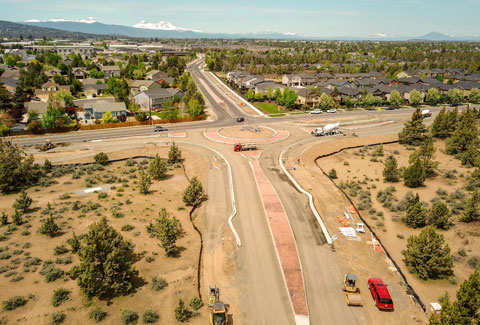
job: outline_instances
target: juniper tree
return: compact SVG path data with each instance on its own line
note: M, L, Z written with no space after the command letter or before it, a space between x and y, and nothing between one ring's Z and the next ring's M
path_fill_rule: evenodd
M170 147L168 155L168 163L171 164L180 163L182 160L182 155L181 151L174 141Z
M80 261L77 282L83 293L88 297L101 297L112 295L126 294L132 292L134 288L133 280L138 273L135 269L130 259L131 251L131 243L127 242L114 228L109 225L105 217L89 226L89 231L83 240L84 244L78 253Z
M188 206L197 207L204 201L208 199L208 195L204 193L203 187L200 181L197 177L193 177L190 181L190 182L189 186L185 189L183 196L183 200L186 204Z
M417 157L422 163L425 175L426 178L435 176L436 174L435 170L439 163L433 159L436 157L434 155L436 150L434 146L434 141L432 137L428 136L422 142L417 150L412 153L409 158L409 163L412 164L416 161Z
M33 201L31 197L29 197L27 193L24 191L22 191L20 195L15 201L13 205L13 208L18 211L24 213L26 213L30 207Z
M189 310L185 305L184 301L180 298L179 299L178 304L174 311L175 313L175 317L177 320L178 321L183 322L187 322L192 316L192 311Z
M161 180L165 178L167 173L167 164L166 160L160 158L157 154L153 160L151 162L149 166L149 172L152 178L156 180Z
M45 219L39 229L39 232L50 237L54 237L58 235L60 231L59 227L55 222L52 215L51 215Z
M328 176L329 176L330 179L337 179L338 177L337 178L337 173L335 169L333 167L329 172Z
M411 119L405 123L403 130L398 134L400 144L402 144L418 146L423 142L426 136L427 130L423 122L423 117L419 108L417 108L413 113Z
M149 193L149 190L152 183L150 177L143 169L140 169L139 176L138 186L140 193L145 195Z
M468 223L471 222L480 221L480 189L477 188L472 194L471 196L465 203L463 215L460 217L460 221Z
M450 247L446 244L442 234L437 234L433 226L428 226L417 236L410 236L407 240L407 248L401 252L404 257L404 261L409 271L423 280L432 279L439 279L448 277L453 274L453 259L450 253Z
M404 181L406 186L413 188L423 186L425 178L425 172L424 167L422 163L418 157L417 157L414 162L410 166L405 169L404 176Z
M398 164L396 158L392 155L388 157L387 158L384 163L384 168L383 173L384 181L389 182L398 182L400 177L400 172L398 168Z
M100 152L94 156L94 160L96 164L103 165L107 165L109 159L107 154L103 152Z
M427 223L433 225L436 229L448 230L451 225L450 217L451 219L451 212L446 204L441 201L436 201L432 206L429 212Z
M161 209L159 216L155 221L150 223L147 227L147 230L151 236L158 238L168 257L169 256L174 256L178 253L176 242L182 235L183 231L180 221L174 216L170 216L166 209Z
M406 226L412 228L420 228L426 226L427 215L427 211L423 208L423 204L420 200L418 193L411 199L407 201L407 209L403 220Z
M450 138L446 142L446 152L452 155L463 154L471 146L477 147L479 143L477 126L474 111L468 108L460 114L459 121L455 130Z

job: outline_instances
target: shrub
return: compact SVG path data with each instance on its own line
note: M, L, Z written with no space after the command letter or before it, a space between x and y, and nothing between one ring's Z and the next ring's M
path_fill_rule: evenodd
M94 159L95 163L103 166L108 164L108 161L109 159L107 154L103 152L100 152L94 156Z
M150 309L144 312L142 319L143 319L143 323L147 324L150 323L155 323L159 320L159 316L158 313Z
M60 230L58 226L55 222L52 216L51 216L47 218L46 218L39 229L39 232L50 237L54 237L58 235Z
M16 296L12 298L11 298L6 301L3 302L3 309L6 311L10 311L15 310L15 309L25 305L27 302L27 300L22 296Z
M121 320L122 318L122 324L126 325L133 324L137 323L139 317L137 313L131 310L126 309L122 311Z
M61 244L63 245L61 245L54 247L54 255L61 255L67 253L69 251L65 246L65 245Z
M154 276L152 279L151 284L151 288L156 291L160 291L161 290L168 286L168 282L164 279L160 277Z
M50 261L46 261L40 272L40 274L44 276L46 280L46 282L52 282L64 276L64 271L60 269L55 268L54 264Z
M66 289L62 288L59 289L54 291L54 294L52 300L52 304L55 308L56 307L60 306L63 302L68 300L69 298L70 291Z
M192 311L189 310L185 305L185 304L181 298L179 298L178 304L175 309L174 311L175 313L175 317L178 321L183 322L187 322L192 316Z
M89 318L93 320L93 321L97 323L103 321L107 316L107 312L106 312L99 307L94 307L89 313Z
M470 258L467 262L469 266L473 268L477 268L480 264L480 261L478 257L476 256L474 256Z
M333 167L329 172L328 176L329 176L330 179L337 179L338 177L337 178L337 173L335 169Z
M204 305L202 301L199 297L194 296L190 299L189 304L189 305L192 309L197 310L201 308Z
M122 226L121 230L124 231L130 231L134 229L135 229L135 227L129 224Z
M463 257L466 257L467 255L467 254L464 248L459 248L458 250L458 254Z
M57 312L59 313L52 313L51 318L52 316L52 324L61 324L65 321L66 315L63 313Z

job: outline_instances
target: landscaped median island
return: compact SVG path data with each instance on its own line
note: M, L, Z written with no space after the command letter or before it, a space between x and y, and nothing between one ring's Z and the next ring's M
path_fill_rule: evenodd
M15 146L3 141L0 150L1 189L0 212L0 276L2 309L1 323L10 323L22 318L26 323L86 323L90 321L121 324L140 318L169 324L192 316L192 310L198 309L197 272L200 244L200 238L193 228L188 211L196 206L194 223L201 231L204 211L202 202L207 199L200 183L205 181L208 161L186 149L180 150L179 146L142 148L109 153L99 153L93 158L86 158L67 165L52 165L48 160L42 165L33 165L33 159L21 157L22 152ZM204 308L190 320L194 324L205 324L208 318ZM126 158L137 155L147 155L152 158ZM179 298L186 302L178 311ZM109 159L123 159L112 163ZM24 175L25 179L18 179L18 175Z

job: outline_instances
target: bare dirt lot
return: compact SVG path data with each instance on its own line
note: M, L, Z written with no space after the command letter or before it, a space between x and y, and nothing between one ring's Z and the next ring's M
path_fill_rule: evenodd
M136 183L139 166L146 165L148 161L136 158L133 162L114 162L100 170L87 166L68 171L55 170L50 178L56 182L46 187L37 186L27 190L28 195L34 199L31 209L20 226L11 224L13 211L12 205L18 195L1 195L0 213L5 212L9 217L10 224L0 228L0 264L1 302L17 295L29 297L26 305L13 311L1 311L0 318L9 324L17 322L27 324L51 324L51 313L57 312L66 313L65 323L72 324L92 323L87 314L94 307L99 306L108 313L105 323L120 324L121 310L128 309L137 312L140 318L147 309L154 309L160 316L159 323L164 324L176 323L173 311L180 297L187 303L192 296L197 296L197 266L200 241L189 219L189 208L182 202L182 194L188 183L188 177L196 176L205 184L208 161L184 149L185 170L179 165L170 167L167 180L153 181L150 195L140 195ZM128 296L117 297L109 301L87 300L81 292L75 281L65 274L62 278L48 283L40 272L45 261L50 260L54 262L55 267L66 272L79 263L77 255L70 252L54 256L54 248L63 244L69 248L67 241L75 231L77 236L87 233L90 224L98 220L105 215L109 223L126 239L133 242L135 256L134 265L140 274L136 292ZM162 207L180 220L185 234L177 243L180 248L180 256L176 258L167 258L157 239L150 237L145 228L157 216ZM43 217L42 213L49 202L55 210L55 222L61 227L61 235L53 238L37 233ZM136 150L127 150L109 153L110 160L139 155L153 155L158 152L161 157L167 157L168 147L153 147ZM52 306L53 290L65 288L71 291L69 300L56 307ZM168 286L160 291L153 291L149 283L155 275L168 281ZM189 323L196 324L207 324L208 314L204 306ZM204 207L194 212L199 216L194 221L201 230ZM87 187L103 187L99 192L84 193ZM90 162L93 158L83 158L81 162ZM46 155L39 155L38 159L43 160Z
M360 211L375 231L393 257L401 267L409 282L426 305L435 301L446 291L453 296L461 283L473 272L472 261L480 255L480 224L466 224L458 221L458 217L461 213L461 206L470 194L465 188L467 175L474 169L468 169L461 165L460 161L443 153L444 145L443 141L438 141L434 144L437 149L436 154L436 160L440 163L438 167L438 175L431 179L427 179L424 187L413 189L406 187L402 181L395 183L385 183L382 176L383 168L383 161L388 155L393 155L397 158L399 166L408 166L408 159L412 151L399 144L384 145L384 156L371 157L377 147L346 150L335 155L318 160L319 165L327 172L334 167L339 178L334 182L341 185L351 181L360 184L358 190L353 191L344 186L357 205L362 207L362 200L358 194L362 190L369 190L371 194L372 209ZM458 214L453 216L454 226L447 231L437 230L444 235L454 257L454 277L448 280L422 281L410 274L402 261L403 257L401 251L406 248L406 240L409 236L418 234L421 230L408 228L400 221L404 211L392 212L390 208L385 208L377 198L377 193L391 186L394 186L393 199L393 205L398 205L407 193L419 194L421 200L427 203L430 208L433 198L440 198L448 203L451 209L457 210ZM465 250L467 256L462 256L458 253L460 249ZM378 142L386 140L378 138Z

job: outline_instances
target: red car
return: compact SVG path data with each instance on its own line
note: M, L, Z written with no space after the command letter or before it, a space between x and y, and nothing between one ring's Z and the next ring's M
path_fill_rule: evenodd
M375 301L377 307L381 310L393 311L394 307L392 299L388 291L387 287L381 279L375 278L369 278L368 281L368 286L371 293Z

